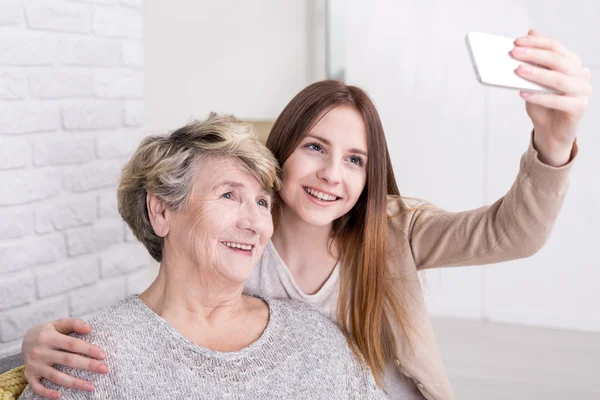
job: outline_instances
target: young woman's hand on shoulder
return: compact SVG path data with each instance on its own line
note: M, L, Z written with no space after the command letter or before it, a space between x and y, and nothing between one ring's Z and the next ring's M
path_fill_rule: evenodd
M54 364L101 373L108 373L108 367L100 361L106 357L103 350L80 339L68 335L73 332L85 335L91 332L92 328L79 319L64 318L30 329L25 335L22 346L22 355L25 366L25 376L34 393L45 398L59 398L59 393L46 387L40 382L42 378L63 387L87 391L92 391L94 386L90 383L63 373L52 367Z
M580 58L554 39L542 36L536 30L530 30L527 36L516 39L512 54L516 59L538 65L539 67L520 66L516 71L518 75L526 79L556 90L563 94L521 92L521 97L525 99L527 112L534 125L534 144L539 153L540 160L546 164L558 167L568 163L577 133L578 126L586 110L589 97L592 91L589 81L591 73L589 68L584 67Z

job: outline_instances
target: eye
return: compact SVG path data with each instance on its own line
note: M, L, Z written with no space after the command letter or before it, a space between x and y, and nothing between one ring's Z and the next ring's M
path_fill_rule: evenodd
M228 199L233 199L233 194L232 192L228 192L224 194L220 197Z
M268 209L269 207L269 201L265 199L259 199L257 203L259 206L264 207Z
M323 150L322 146L317 143L309 143L309 144L304 147L306 147L314 151L322 152Z
M362 158L357 156L353 156L349 157L349 159L350 162L359 166L363 166L364 164L364 162Z

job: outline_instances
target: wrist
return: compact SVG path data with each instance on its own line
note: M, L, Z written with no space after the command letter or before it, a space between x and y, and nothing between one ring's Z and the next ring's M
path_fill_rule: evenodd
M562 167L570 161L575 139L569 142L562 142L546 139L547 136L543 135L539 135L534 132L533 144L538 153L538 157L541 162L547 165L555 167Z

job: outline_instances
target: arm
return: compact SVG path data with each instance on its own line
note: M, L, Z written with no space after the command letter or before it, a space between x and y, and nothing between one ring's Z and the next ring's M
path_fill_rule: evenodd
M558 168L546 165L539 160L538 153L532 144L522 158L518 175L508 193L492 205L469 211L457 213L450 213L434 207L424 207L414 212L405 229L417 268L422 269L449 266L459 266L489 264L530 256L539 250L547 240L564 201L568 185L568 176L573 162ZM578 148L574 144L572 156L574 159Z
M564 201L571 163L577 152L576 137L579 124L585 112L591 91L589 69L582 66L581 59L554 40L540 35L531 29L527 36L517 39L511 54L515 59L531 63L536 66L521 65L515 72L523 78L557 90L560 94L548 94L521 92L520 96L526 100L526 110L534 126L533 140L528 151L522 158L520 171L514 184L507 194L491 206L462 213L447 213L438 209L425 209L415 212L407 227L401 227L408 236L417 268L430 268L442 266L471 265L494 263L529 256L541 248L547 239Z
M52 365L61 365L73 368L95 372L108 373L107 365L99 361L105 359L105 353L99 348L80 339L68 336L69 332L75 332L83 335L91 333L91 327L78 319L69 319L65 318L30 329L25 335L22 346L22 354L26 369L25 375L32 393L47 398L58 398L59 393L56 389L60 386L85 391L94 390L91 382L74 376L67 371L60 371ZM46 388L41 382L43 377L50 383L58 385L53 389Z

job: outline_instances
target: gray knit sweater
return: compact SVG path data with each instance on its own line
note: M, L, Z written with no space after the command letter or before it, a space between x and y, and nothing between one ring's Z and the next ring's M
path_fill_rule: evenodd
M94 383L96 389L91 393L65 389L44 381L45 386L61 391L61 399L316 399L386 399L385 393L376 386L370 370L355 358L339 328L310 305L298 301L266 299L270 310L270 319L261 337L249 346L237 352L219 352L201 347L190 341L149 308L136 296L130 296L88 321L94 331L83 339L106 350L110 372L105 375L59 367L62 371ZM37 398L28 386L20 399Z

